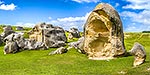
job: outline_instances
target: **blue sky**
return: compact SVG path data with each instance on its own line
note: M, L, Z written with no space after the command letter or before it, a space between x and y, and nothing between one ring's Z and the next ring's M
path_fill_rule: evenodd
M90 13L95 7L97 4L103 2L111 4L119 13L123 23L124 31L127 32L138 32L146 30L150 30L150 0L0 0L0 24L15 25L17 25L29 27L33 27L36 23L43 22L50 23L56 26L60 26L67 30L72 27L77 27L81 32L83 28L83 26L87 18Z

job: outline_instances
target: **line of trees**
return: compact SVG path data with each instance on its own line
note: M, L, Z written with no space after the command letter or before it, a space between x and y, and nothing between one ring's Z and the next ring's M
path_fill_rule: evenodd
M142 31L142 33L150 33L150 31Z

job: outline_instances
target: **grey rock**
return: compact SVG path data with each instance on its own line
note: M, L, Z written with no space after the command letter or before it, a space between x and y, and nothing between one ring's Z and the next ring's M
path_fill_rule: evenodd
M58 47L65 46L64 43L65 42L67 42L67 37L66 39L65 30L64 32L63 28L55 26L51 25L53 24L40 23L38 24L29 32L30 36L29 34L30 39L33 39L39 42L43 42L46 46L47 48L54 47ZM62 42L63 40L63 44Z
M0 46L3 42L1 35L0 36Z
M14 46L15 45L16 45L17 49L18 49L19 49L19 51L25 50L29 49L27 50L36 50L43 49L41 50L45 49L43 50L47 49L47 48L43 42L38 42L34 40L30 40L26 39L23 37L23 33L13 33L4 38L4 40L6 43L4 51L7 51L4 53L8 54L7 53L14 53L16 52L15 51L11 48L10 47L9 49L8 51L8 47ZM15 41L15 44L12 44L14 45L10 44L13 42L14 43ZM17 53L18 50L17 51L16 51ZM14 52L11 52L13 51L14 51ZM10 50L11 49L13 50L11 50Z
M49 53L49 55L60 54L66 53L68 50L66 48L62 47L61 47L56 50Z
M84 53L85 53L83 49L84 37L80 37L82 38L79 38L77 42L72 42L68 44L70 47L73 47L79 51L77 52Z
M25 29L24 28L20 26L17 26L16 29L17 30L21 31Z
M46 50L47 48L43 42L38 42L34 40L31 39L27 40L25 44L27 45L23 48L25 49L32 50Z
M13 33L15 33L15 31L13 31L11 26L7 26L2 29L5 31L1 34L2 38L2 39L9 35Z
M4 54L6 54L15 53L19 51L19 48L16 42L10 41L12 42L8 42L4 47Z
M76 38L80 38L80 36L81 38L80 33L77 28L71 28L69 31L69 33L68 38L71 39Z
M137 42L136 42L132 48L129 52L129 53L133 55L135 59L134 58L134 63L133 64L135 67L144 63L146 58L146 54L145 50L143 46Z
M52 47L56 48L66 46L66 43L63 41L57 41L59 42L54 42L56 43L51 46Z

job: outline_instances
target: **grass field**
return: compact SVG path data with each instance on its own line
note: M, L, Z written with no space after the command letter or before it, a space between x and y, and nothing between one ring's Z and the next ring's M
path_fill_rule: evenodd
M125 41L126 49L129 50L131 49L134 43L134 42L138 42L142 44L145 48L147 54L147 58L145 63L137 67L133 67L132 63L133 65L134 58L133 56L123 57L117 59L109 60L89 60L86 55L78 53L77 50L73 49L69 50L67 53L60 55L53 55L49 56L48 53L56 49L54 48L52 48L48 50L28 50L20 52L15 54L11 54L5 55L3 53L3 46L0 46L0 75L150 75L150 35L149 33L145 34L139 33L126 33L124 34L128 35L125 39ZM73 40L68 40L71 41Z

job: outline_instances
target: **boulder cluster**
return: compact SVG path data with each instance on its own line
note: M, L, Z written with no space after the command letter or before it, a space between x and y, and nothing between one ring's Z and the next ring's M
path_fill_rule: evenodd
M52 24L40 23L38 24L34 27L32 29L29 33L29 39L31 39L41 42L43 42L47 48L56 47L56 48L59 47L67 45L65 44L67 41L67 37L66 37L64 29L60 27L54 26Z
M8 26L4 27L4 31L1 35L1 38L4 43L5 41L4 54L15 53L19 51L26 50L45 50L52 47L57 47L55 48L61 47L66 45L67 39L67 38L64 31L61 27L56 27L50 24L42 23L38 23L40 24L35 25L35 27L33 27L33 29L29 32L28 33L30 38L28 40L27 38L25 39L23 35L25 33L17 32L13 31L11 26Z
M35 50L53 48L58 48L58 49L49 53L49 55L60 54L66 53L69 49L74 47L76 49L81 53L87 54L88 58L94 60L104 60L113 59L119 56L123 56L127 54L133 55L135 58L133 65L136 66L140 65L140 64L144 63L144 62L146 58L146 53L143 46L141 44L137 43L135 43L132 49L128 52L125 50L124 39L123 27L122 22L118 13L112 6L106 3L99 3L91 13L88 18L84 26L84 30L82 38L77 28L72 28L69 30L68 39L79 38L77 42L74 42L68 43L68 48L62 47L65 46L66 46L67 40L64 29L60 27L54 26L52 24L40 23L35 25L28 34L29 34L29 39L23 37L23 33L18 33L14 31L13 31L11 26L7 26L3 28L4 30L0 37L0 43L5 42L4 53L4 54L15 53L19 51L26 50ZM21 27L17 27L17 30L23 30L23 28Z

